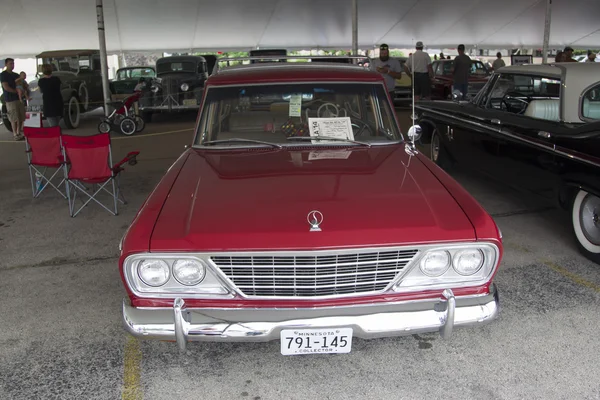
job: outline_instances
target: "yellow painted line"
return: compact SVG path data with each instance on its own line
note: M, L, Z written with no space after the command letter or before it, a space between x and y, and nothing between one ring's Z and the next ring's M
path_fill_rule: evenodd
M585 279L570 271L565 268L558 265L550 261L544 261L544 264L553 270L566 277L571 280L577 284L593 290L598 293L600 293L600 285L598 285Z
M125 136L111 137L111 140L134 139L137 138L142 138L156 136L164 135L169 134L185 132L194 130L194 128L187 128L189 129L185 129L170 131L162 132L146 134L128 136Z
M129 335L125 346L124 357L123 386L122 400L141 400L143 397L140 382L142 355L138 339Z

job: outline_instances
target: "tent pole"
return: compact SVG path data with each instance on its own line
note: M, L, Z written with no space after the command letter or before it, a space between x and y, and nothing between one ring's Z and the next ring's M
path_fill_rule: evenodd
M544 35L542 61L543 65L547 63L548 50L549 44L550 29L551 19L551 10L552 0L546 0L546 9L545 20Z
M103 0L96 0L96 8L98 29L99 41L99 47L101 67L102 82L104 102L104 111L106 116L109 116L108 102L111 100L110 95L108 73L107 52L106 47L104 23L103 4Z
M353 0L352 3L352 52L354 56L358 56L358 0Z

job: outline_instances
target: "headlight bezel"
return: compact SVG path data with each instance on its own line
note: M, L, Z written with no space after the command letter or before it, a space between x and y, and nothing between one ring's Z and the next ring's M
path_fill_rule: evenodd
M187 298L198 299L217 298L221 299L234 297L234 293L231 287L222 278L219 272L214 269L210 262L203 258L196 255L191 255L167 253L137 253L129 256L123 261L123 273L127 287L136 297L145 298L171 298L184 296ZM167 282L161 286L155 287L148 285L142 281L137 272L139 264L144 260L151 260L158 259L164 261L168 264L170 276ZM179 260L193 260L204 266L205 270L203 279L195 285L186 285L177 280L173 271L174 263Z
M500 248L495 242L480 242L434 245L428 245L420 248L420 254L406 266L404 270L396 279L391 286L392 292L409 292L444 289L449 288L455 289L459 288L480 286L488 283L495 273L498 267L500 255ZM450 266L442 275L435 277L425 275L421 269L421 261L431 252L446 250L450 253ZM457 272L454 265L456 257L460 252L471 249L477 249L481 251L484 259L479 269L474 273L470 275L462 275Z

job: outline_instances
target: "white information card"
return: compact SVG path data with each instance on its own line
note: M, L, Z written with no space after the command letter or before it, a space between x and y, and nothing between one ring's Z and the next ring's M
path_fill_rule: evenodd
M354 140L350 117L340 117L338 118L309 118L309 129L311 137L317 137L321 136L349 140ZM335 143L338 141L330 140L313 140L312 143Z

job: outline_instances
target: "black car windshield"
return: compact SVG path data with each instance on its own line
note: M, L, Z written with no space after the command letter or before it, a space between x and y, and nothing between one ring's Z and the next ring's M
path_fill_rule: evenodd
M285 146L346 146L388 144L395 143L403 139L398 127L387 96L381 84L346 83L313 83L258 85L215 87L208 90L204 103L195 143L196 146L219 147L225 146L232 147L265 146L270 143Z
M158 74L174 72L187 72L194 73L196 72L195 63L191 62L162 62L157 64L157 72Z

